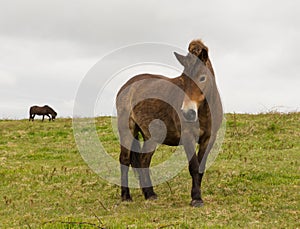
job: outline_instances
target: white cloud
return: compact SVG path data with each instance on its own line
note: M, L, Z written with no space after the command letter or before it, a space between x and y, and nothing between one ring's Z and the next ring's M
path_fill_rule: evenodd
M0 69L0 83L1 87L8 87L12 86L16 84L16 77L11 74L11 73Z

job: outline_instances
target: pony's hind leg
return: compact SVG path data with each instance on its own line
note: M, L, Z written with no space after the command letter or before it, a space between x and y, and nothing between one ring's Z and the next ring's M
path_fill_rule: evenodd
M119 159L120 163L121 171L121 197L122 201L131 201L132 199L130 193L128 182L128 173L132 158L131 157L131 151L136 149L132 149L137 147L134 146L134 145L136 141L133 141L133 136L135 137L137 133L137 128L135 127L135 123L131 120L130 122L129 120L129 125L130 131L124 131L122 130L126 130L126 125L124 128L124 122L122 122L120 117L119 122L120 146L121 150Z
M142 189L145 199L156 199L157 197L156 193L154 191L152 183L150 176L150 170L149 168L153 154L156 148L157 144L149 140L144 143L142 148L142 152L140 155L140 168L138 169L140 182L140 185Z
M130 195L130 192L128 184L128 174L130 162L130 150L125 147L121 145L121 151L119 159L121 168L121 197L122 201L131 201L132 199Z

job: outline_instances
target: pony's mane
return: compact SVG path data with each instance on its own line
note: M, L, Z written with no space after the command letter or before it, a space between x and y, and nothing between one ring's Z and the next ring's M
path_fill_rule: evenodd
M200 39L194 39L196 40L192 40L189 45L188 50L191 53L197 56L201 53L202 49L205 49L208 53L208 47L205 45L204 44L202 40Z
M52 110L50 111L57 114L54 110L54 109L47 105L44 105L44 107L50 109L48 110Z
M199 58L201 59L200 56L201 56L201 52L204 50L206 51L208 60L207 59L206 63L205 63L207 67L208 67L214 77L214 71L211 63L209 57L208 53L209 49L208 48L203 42L201 39L195 39L190 42L188 49L189 52L195 55Z

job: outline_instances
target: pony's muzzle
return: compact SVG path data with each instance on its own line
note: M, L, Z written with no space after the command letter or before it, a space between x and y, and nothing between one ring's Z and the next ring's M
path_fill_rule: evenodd
M195 122L197 119L197 112L195 110L191 109L190 109L186 111L182 110L183 115L184 119L188 122Z
M183 116L184 120L188 122L193 122L197 121L198 115L198 111L196 102L192 101L184 101L182 105L181 109Z

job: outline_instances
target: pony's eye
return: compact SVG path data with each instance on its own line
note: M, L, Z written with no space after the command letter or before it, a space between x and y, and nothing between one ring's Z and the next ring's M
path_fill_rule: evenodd
M205 75L201 75L203 76L200 76L200 82L204 82L206 80L206 76Z

